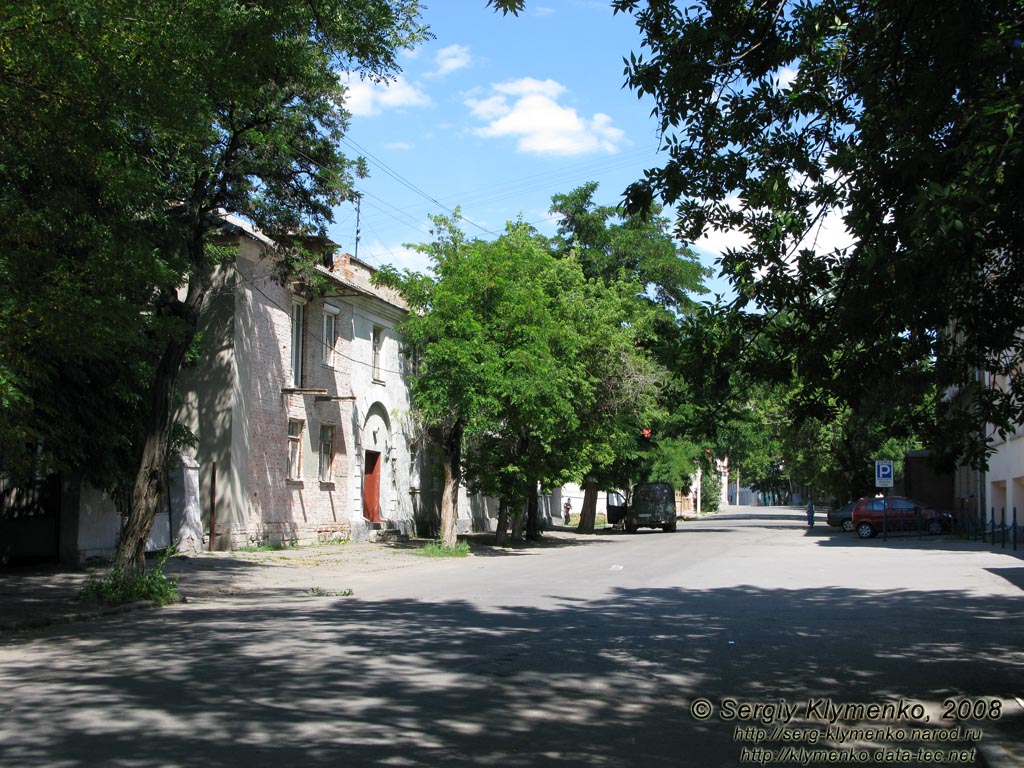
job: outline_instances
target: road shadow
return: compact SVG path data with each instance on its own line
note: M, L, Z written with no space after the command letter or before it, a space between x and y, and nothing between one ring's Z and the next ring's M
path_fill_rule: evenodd
M732 765L740 761L733 721L693 719L689 707L694 698L707 697L717 709L725 696L753 703L803 703L816 696L840 703L906 700L939 705L947 697L987 698L1017 694L1024 669L1024 596L995 599L956 592L771 589L744 586L702 590L671 588L618 589L598 600L551 595L556 605L479 608L466 601L364 600L349 598L286 601L270 605L228 601L139 614L21 637L1 654L0 757L4 765L82 767L98 765L165 766L201 763L209 768L236 766L509 766Z
M990 568L985 570L1004 579L1024 592L1024 567L1015 567L1013 568Z
M557 527L541 534L540 538L532 540L523 539L507 540L503 545L497 545L495 533L483 533L460 535L459 540L469 542L473 555L485 557L502 557L527 555L539 551L586 547L608 543L600 540L596 531L594 535L577 534L574 527Z
M841 532L836 528L832 534L821 538L818 546L844 548L868 548L873 547L903 549L926 549L936 551L965 552L991 552L1024 559L1024 551L1020 550L1014 552L1010 547L1002 548L981 542L963 538L953 533L934 535L909 531L890 532L885 538L880 534L872 538L862 539L852 532Z

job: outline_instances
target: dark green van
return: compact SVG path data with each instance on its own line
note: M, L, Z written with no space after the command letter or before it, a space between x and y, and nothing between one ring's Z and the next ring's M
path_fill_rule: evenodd
M641 527L654 528L661 528L668 533L676 530L675 491L670 484L662 482L640 483L634 487L627 509L624 524L625 532L632 533Z

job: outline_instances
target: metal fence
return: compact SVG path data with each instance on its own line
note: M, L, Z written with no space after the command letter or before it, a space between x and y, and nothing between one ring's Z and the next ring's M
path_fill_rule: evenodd
M963 511L959 518L959 526L961 535L974 541L978 540L1004 549L1010 547L1013 551L1017 550L1020 530L1018 521L1017 508L1013 507L1008 514L1004 506L997 511L994 506L987 519L980 519L977 514Z

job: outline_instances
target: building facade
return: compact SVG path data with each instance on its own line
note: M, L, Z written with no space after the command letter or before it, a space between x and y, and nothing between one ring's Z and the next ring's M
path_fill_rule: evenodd
M407 436L409 408L408 369L395 328L407 311L397 292L371 284L373 268L346 254L332 255L316 269L317 291L306 282L279 278L276 244L242 220L225 215L225 240L237 244L237 258L219 269L201 325L201 357L180 375L181 404L178 417L198 439L194 449L205 546L215 550L286 542L302 544L364 537L381 528L413 533L419 498L419 457Z

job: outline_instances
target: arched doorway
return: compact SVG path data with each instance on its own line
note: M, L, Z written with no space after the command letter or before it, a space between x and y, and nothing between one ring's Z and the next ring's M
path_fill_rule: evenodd
M379 402L373 404L368 411L362 430L363 517L371 523L379 523L383 521L383 511L386 507L383 496L388 486L383 482L390 446L390 420L386 410Z

